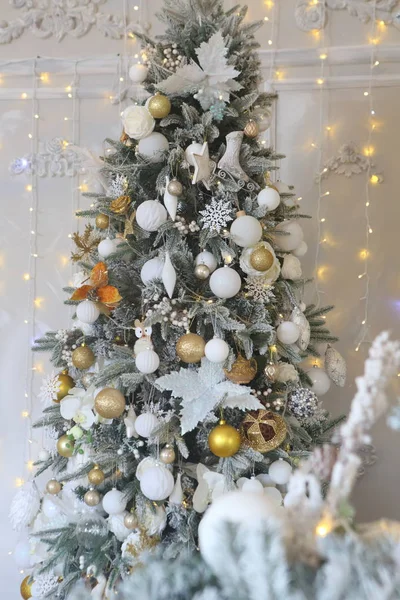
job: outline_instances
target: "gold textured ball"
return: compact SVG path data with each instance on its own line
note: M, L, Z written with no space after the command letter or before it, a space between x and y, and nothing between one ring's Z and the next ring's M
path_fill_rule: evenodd
M195 363L200 361L205 355L205 340L200 336L196 334L192 333L188 333L179 338L176 345L176 351L178 356L183 362L188 363Z
M91 348L85 345L82 345L74 350L72 353L72 362L75 367L80 370L85 370L91 367L95 362L95 356Z
M68 435L63 435L58 439L57 444L57 452L62 456L68 458L72 457L74 449L74 441L69 439Z
M277 365L273 363L268 363L264 369L264 374L268 382L273 382L276 380L278 373L279 369Z
M85 504L92 507L96 506L100 503L101 499L100 493L95 490L89 490L84 496L84 500Z
M244 129L244 133L247 137L252 138L256 138L259 134L259 127L256 121L252 119L250 120L249 120Z
M124 520L124 524L127 529L131 529L132 530L138 528L138 521L135 514L131 513L130 513L125 516Z
M58 380L60 383L59 389L57 393L57 399L53 401L58 404L62 399L66 397L70 389L75 388L75 383L73 379L68 375L68 371L66 370L58 375Z
M164 118L170 114L171 108L171 103L168 97L165 96L158 92L148 101L147 107L151 115L156 119L160 119Z
M25 600L29 600L32 596L31 587L34 582L30 583L29 582L30 576L28 575L22 582L20 588L21 597Z
M217 456L223 458L229 457L237 453L241 445L241 437L239 431L226 423L222 418L219 423L209 434L208 442L211 452Z
M110 219L108 215L101 213L100 214L96 216L95 223L97 228L103 230L108 229L110 223Z
M237 384L246 384L253 380L257 373L257 361L253 358L249 360L245 358L241 355L239 355L235 362L234 362L230 371L224 370L226 377L231 381Z
M48 482L46 486L46 489L49 494L56 495L61 491L62 487L60 483L56 480L53 479Z
M105 478L105 475L98 465L95 465L93 469L88 473L88 478L89 482L93 485L100 485L104 482Z
M200 280L204 280L208 278L210 274L210 270L207 265L203 264L200 264L195 267L194 275L195 273L196 278Z
M118 418L122 415L125 409L125 396L117 389L108 387L100 391L95 398L95 411L102 417L108 419Z
M173 447L169 445L166 445L160 452L160 460L165 464L173 464L176 459L176 455L175 451Z
M250 263L253 268L260 272L264 272L270 269L274 262L274 258L271 252L264 246L260 246L251 253L250 259Z
M280 446L285 439L287 434L287 427L284 419L279 415L268 410L260 409L262 410L249 411L243 421L240 429L242 440L244 445L262 453L268 452Z
M181 196L183 192L183 187L181 183L175 178L173 178L169 183L167 188L169 193L175 196Z

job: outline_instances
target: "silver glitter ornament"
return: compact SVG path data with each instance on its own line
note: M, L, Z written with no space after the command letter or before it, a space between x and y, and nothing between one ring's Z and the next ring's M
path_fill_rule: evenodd
M336 385L340 387L344 387L346 380L347 368L345 359L341 355L338 351L329 345L328 346L325 355L325 368L327 373L330 378Z
M169 183L167 188L169 193L175 196L181 196L183 192L183 187L181 183L175 178L173 178Z
M319 408L319 398L313 391L307 388L297 388L288 395L287 408L301 423L313 417Z
M195 267L195 268L194 272L197 279L204 280L208 278L210 274L210 269L206 266L208 265L200 264Z

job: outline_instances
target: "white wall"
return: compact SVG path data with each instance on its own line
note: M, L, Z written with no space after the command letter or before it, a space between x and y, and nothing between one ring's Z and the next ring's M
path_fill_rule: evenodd
M20 417L30 400L26 400L28 345L33 336L31 326L23 322L32 314L29 292L41 300L35 311L35 335L68 325L68 309L62 305L61 287L69 281L72 272L67 260L71 249L68 234L77 227L74 210L86 203L77 189L83 178L40 178L37 183L38 210L36 276L33 283L22 280L29 262L32 194L24 188L32 179L9 176L8 166L13 158L29 153L31 142L27 135L36 129L34 144L57 137L71 140L73 108L76 116L76 141L83 146L102 153L102 139L119 135L118 106L111 105L108 97L119 89L116 54L125 52L125 42L107 39L95 29L79 39L37 39L29 30L13 43L0 45L0 157L1 204L0 235L0 395L1 399L0 470L3 493L1 503L0 580L9 600L20 598L16 587L21 578L8 554L16 541L6 517L17 477L29 478L24 464L26 447L30 446L34 459L37 446L27 444L28 421ZM330 11L324 39L299 30L294 20L296 0L275 0L275 9L268 8L269 1L249 0L250 18L270 18L259 35L265 77L280 78L274 84L279 93L272 136L278 150L288 155L281 168L281 179L295 185L305 211L315 216L319 192L313 178L320 165L336 154L341 145L353 140L363 149L368 139L369 97L363 96L370 84L370 24L364 24L344 11ZM372 232L370 240L370 303L368 340L385 327L399 335L400 293L397 242L400 220L398 204L398 126L400 33L391 26L378 33L382 43L375 49L381 64L374 69L372 91L377 126L373 133L374 161L384 176L383 184L371 188L370 213ZM338 347L348 360L349 378L345 390L331 389L326 404L336 414L347 411L354 390L353 379L361 371L368 344L355 351L363 317L365 279L357 279L364 268L358 254L365 246L366 173L347 178L334 173L322 183L322 192L330 191L330 196L321 198L321 234L329 240L321 246L319 266L326 267L320 283L323 301L337 305L328 322L341 339ZM374 438L379 459L360 482L355 498L360 519L373 519L381 516L400 518L397 496L399 481L396 456L400 441L381 424ZM37 106L32 106L32 61L16 66L8 61L39 56L68 58L56 65L50 60L42 69L51 72L48 84L38 81ZM306 272L313 272L318 231L316 219L305 224L309 252L304 262ZM83 61L78 68L79 100L68 99L65 89L73 80L74 58L111 57L111 61ZM149 0L137 14L129 2L130 15L153 22L153 33L162 30L153 17L162 0ZM34 357L33 388L37 393L47 358ZM321 71L319 46L327 47L323 89L315 82ZM115 0L104 3L103 11L122 15L122 0ZM19 11L7 4L1 8L0 19L12 20ZM128 39L127 52L135 52L135 43ZM319 147L320 125L322 123L322 162ZM40 412L39 400L34 400L33 414ZM41 117L32 123L33 110ZM38 72L44 64L38 59ZM97 73L99 64L106 68ZM20 99L25 91L29 98Z

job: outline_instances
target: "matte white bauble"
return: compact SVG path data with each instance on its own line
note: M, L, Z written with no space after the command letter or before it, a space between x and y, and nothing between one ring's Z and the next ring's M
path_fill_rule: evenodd
M326 394L330 390L331 381L329 377L326 372L322 369L315 367L307 371L307 375L311 378L312 382L311 390L319 396Z
M115 515L123 513L126 509L127 501L124 496L124 494L116 489L112 489L104 495L102 503L104 511L111 515Z
M196 266L202 264L207 266L211 274L217 267L217 261L215 257L211 252L207 251L203 251L196 256L195 261Z
M267 487L273 487L276 485L275 484L267 473L262 473L258 475L255 478L261 482L264 488Z
M138 206L136 214L136 223L144 230L150 232L157 231L161 225L167 221L167 211L161 203L153 200L147 200Z
M289 321L284 321L278 326L277 331L277 336L279 341L284 344L291 344L295 343L298 339L300 334L299 328L293 323Z
M18 542L14 550L13 554L14 560L16 564L19 569L29 569L32 565L32 561L31 548L30 544L29 539L25 539Z
M269 467L268 473L271 478L276 484L281 485L287 484L289 480L291 475L292 469L291 465L287 462L280 459L281 460L274 461Z
M137 355L135 360L137 369L144 374L149 374L153 373L158 369L160 362L159 356L157 354L154 350L149 349L141 352Z
M280 196L278 192L274 188L270 187L266 187L266 188L262 190L258 193L257 200L259 206L266 209L268 211L273 211L279 206L280 202Z
M174 488L171 494L168 499L170 504L182 505L183 499L184 501L184 496L181 481L181 473L178 473Z
M147 469L154 467L158 464L155 458L151 457L145 457L138 465L136 471L136 478L140 481L143 474Z
M86 324L93 324L98 318L100 314L100 311L96 303L88 300L85 300L78 305L76 311L77 318L82 322Z
M118 541L123 542L133 530L127 528L124 523L125 517L130 513L127 511L125 511L115 515L111 515L107 520L109 529L116 537Z
M227 343L223 340L219 338L215 337L208 341L205 346L205 355L207 359L211 362L216 363L220 363L224 362L227 358L229 354L229 347Z
M146 285L155 279L161 279L162 271L163 271L164 263L162 259L158 257L156 257L147 261L143 266L141 270L141 279L144 285Z
M275 235L274 238L275 243L278 248L283 251L290 252L298 248L300 244L303 240L304 234L302 229L300 225L295 221L285 221L277 225L275 229L276 231L285 232L287 235Z
M108 238L106 238L99 243L98 247L98 251L99 255L103 258L107 258L115 252L117 247L116 240Z
M147 77L148 72L148 68L145 65L141 64L135 64L133 65L132 65L129 71L129 77L133 83L143 83Z
M262 238L262 228L260 223L256 218L249 215L244 214L237 217L233 222L230 229L230 233L234 242L241 247L247 247L255 245Z
M273 487L265 487L264 490L264 495L272 502L274 506L278 507L282 507L281 506L283 502L283 498L281 493L277 488Z
M174 291L177 277L175 269L173 265L168 250L165 255L165 259L162 274L162 278L163 284L168 294L169 298L172 298Z
M236 482L236 484L237 488L241 490L243 486L248 480L248 478L244 477L240 477Z
M138 434L142 437L149 438L153 430L159 425L159 421L156 415L150 412L146 412L138 416L135 422L135 429Z
M166 468L160 465L146 470L141 477L140 486L142 493L149 499L153 501L160 501L165 499L172 493L175 484L174 479L170 471Z
M60 507L58 500L54 498L50 498L49 496L45 495L43 499L41 509L45 516L51 520L59 516L61 512Z
M43 449L41 449L38 454L38 457L39 461L44 462L45 462L50 459L50 454L47 450Z
M302 241L298 247L293 250L294 257L295 256L299 258L303 256L307 253L308 249L308 246L306 242L304 241Z
M232 298L241 290L241 279L239 274L234 269L227 267L221 267L213 272L210 278L209 283L211 291L219 298Z
M246 483L245 481L241 488L243 492L248 492L258 494L262 494L264 493L264 489L262 483L254 477L255 478L247 479Z
M195 166L194 157L193 159L193 154L199 154L201 155L203 150L203 146L202 144L193 142L193 143L188 146L185 151L185 156L186 160L191 166Z
M150 135L140 140L138 146L138 150L140 154L148 158L152 162L158 162L163 160L165 154L169 149L169 143L167 138L163 134L156 132L152 132Z

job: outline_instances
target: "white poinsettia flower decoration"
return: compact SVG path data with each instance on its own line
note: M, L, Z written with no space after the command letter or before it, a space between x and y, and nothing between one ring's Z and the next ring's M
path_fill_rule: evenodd
M94 399L95 387L91 386L86 390L83 388L75 388L71 389L66 397L60 402L60 412L62 417L67 420L72 420L82 428L86 430L90 429L97 420L97 418L93 411L94 405Z

